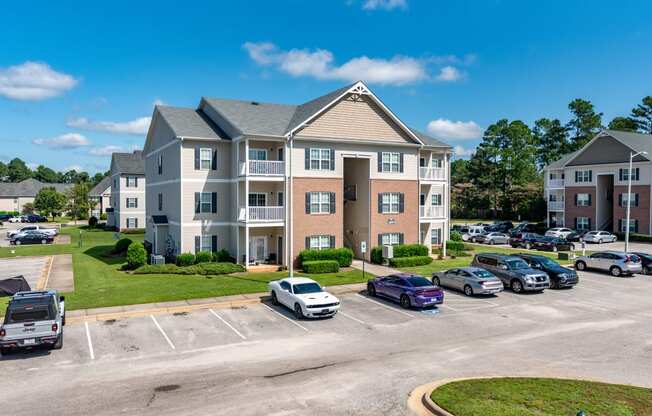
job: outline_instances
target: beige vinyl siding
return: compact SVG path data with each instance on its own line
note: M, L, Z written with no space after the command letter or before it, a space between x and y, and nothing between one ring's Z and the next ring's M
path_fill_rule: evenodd
M226 249L235 257L235 242L236 238L233 230L236 228L229 225L203 225L198 222L196 226L191 226L184 224L183 229L183 234L181 237L181 241L180 252L195 252L195 236L200 235L217 235L217 250Z
M183 209L183 223L196 221L200 224L205 221L232 222L231 205L231 194L232 184L221 182L184 182L182 199ZM195 192L217 192L217 213L195 213L195 202L194 198Z
M163 117L162 118L158 112L155 112L153 119L150 125L150 131L148 132L148 136L146 140L146 144L143 150L145 155L155 151L173 140L178 140L175 134Z
M628 163L619 163L617 164L606 164L575 166L564 169L564 185L567 187L575 187L596 186L598 175L613 175L614 179L614 185L628 185L628 180L619 181L619 169L623 168L628 169ZM632 185L650 185L652 178L652 164L649 162L634 162L632 168L639 168L639 181L632 181ZM592 182L575 182L575 171L585 171L592 170ZM546 171L546 175L549 175L550 171ZM549 176L546 176L546 183L547 183Z
M412 139L402 131L398 125L388 116L368 97L363 95L356 98L352 95L348 95L317 118L310 122L308 126L299 131L297 135L313 137L382 141L402 143L415 143Z
M184 179L227 179L231 178L232 168L232 163L238 163L233 160L233 155L230 142L219 142L215 140L210 141L190 140L183 140L182 157L183 171L182 175ZM217 163L216 170L195 170L195 146L196 147L207 148L217 150Z

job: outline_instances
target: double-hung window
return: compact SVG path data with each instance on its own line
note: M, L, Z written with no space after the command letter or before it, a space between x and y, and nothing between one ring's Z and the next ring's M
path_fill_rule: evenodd
M443 164L443 160L441 158L435 157L433 154L431 161L431 167L436 168L442 168Z
M309 200L310 202L310 214L323 213L330 213L330 192L311 192Z
M575 182L581 183L585 182L587 183L592 181L592 171L590 170L585 170L581 171L576 171L575 174Z
M200 239L199 251L204 252L211 252L212 250L212 236L210 235L202 235L201 234Z
M133 176L127 176L126 179L126 187L137 187L137 177Z
M138 206L138 199L136 198L126 198L126 207L129 208L137 208Z
M591 201L590 194L586 193L578 193L576 196L576 206L581 207L587 207L591 205Z
M589 218L587 217L577 217L576 220L576 228L579 230L588 230L589 228Z
M400 193L382 193L381 196L381 213L399 213L400 207Z
M200 169L203 170L209 170L211 169L212 161L212 149L208 148L201 148L199 153L200 159Z
M628 168L623 168L619 169L619 177L620 181L629 181L630 177L630 173ZM633 168L631 172L631 180L633 181L637 181L639 180L640 168L636 167L638 168Z
M319 250L331 248L331 236L327 235L315 235L309 237L309 248Z
M442 229L432 229L431 232L431 245L438 245L442 243Z
M212 193L210 192L203 192L199 193L199 212L202 213L211 213L212 211Z
M638 194L634 193L629 194L627 193L622 193L624 194L620 194L620 206L623 207L627 207L628 205L628 200L631 202L629 202L631 207L637 207L638 205L639 197L638 199Z
M250 148L249 151L249 159L252 160L264 161L267 160L267 151L264 149L256 149Z
M138 228L138 220L137 218L129 217L126 220L126 224L127 228Z
M331 149L315 148L310 148L309 151L309 166L310 170L331 170Z
M432 194L431 197L431 205L436 206L441 206L442 204L442 195L440 194Z
M634 233L638 232L638 220L636 219L630 218L629 223L629 231L630 233ZM627 218L623 218L619 220L619 224L620 232L626 232L627 228Z
M382 169L382 172L400 172L400 153L396 152L382 152L381 155L382 161L381 165Z
M400 243L400 233L386 233L381 235L381 244L384 245L399 245Z

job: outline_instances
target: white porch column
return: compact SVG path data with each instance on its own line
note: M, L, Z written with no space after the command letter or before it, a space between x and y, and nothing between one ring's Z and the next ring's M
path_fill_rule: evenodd
M249 168L249 153L248 155L249 147L249 140L247 137L245 140L245 178L244 182L245 186L245 193L244 197L245 207L245 268L249 263L250 254L249 249L249 238L250 240L249 231L249 205L248 201L249 189Z
M290 149L289 156L286 158L289 165L288 170L289 181L288 184L288 191L287 195L289 216L286 221L286 228L289 227L289 241L288 260L289 276L293 277L294 270L293 261L293 198L293 179L292 175L293 153L293 143L294 139L290 135L289 140Z
M247 223L244 228L245 230L245 267L247 267L249 263L249 258L250 254L249 250L250 246L249 242L250 238L249 233L249 227Z
M445 176L444 197L446 206L445 209L446 214L446 218L444 222L444 229L442 233L442 255L446 258L447 252L446 242L450 237L450 228L451 206L451 202L450 193L451 189L450 178L450 159L453 154L444 154L445 173L446 177Z

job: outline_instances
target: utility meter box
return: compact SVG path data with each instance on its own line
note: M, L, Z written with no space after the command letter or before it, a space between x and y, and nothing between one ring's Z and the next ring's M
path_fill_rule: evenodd
M152 254L151 257L151 264L165 264L165 257L161 255L156 255Z
M393 246L389 245L384 245L382 248L382 256L384 259L388 259L393 258Z

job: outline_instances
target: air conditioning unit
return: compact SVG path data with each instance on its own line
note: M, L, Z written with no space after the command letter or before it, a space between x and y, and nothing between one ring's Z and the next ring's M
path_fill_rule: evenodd
M165 257L161 255L156 255L152 254L150 260L151 264L165 264Z
M386 259L393 258L393 246L389 245L383 245L382 250L382 257Z

